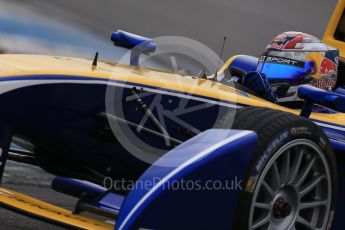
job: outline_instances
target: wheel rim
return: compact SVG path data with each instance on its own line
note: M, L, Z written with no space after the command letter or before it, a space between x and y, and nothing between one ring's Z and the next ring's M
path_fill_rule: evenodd
M304 139L298 139L288 143L278 150L266 165L258 181L254 191L249 214L249 229L325 229L327 225L330 212L332 196L332 181L329 166L326 158L323 152L314 142Z

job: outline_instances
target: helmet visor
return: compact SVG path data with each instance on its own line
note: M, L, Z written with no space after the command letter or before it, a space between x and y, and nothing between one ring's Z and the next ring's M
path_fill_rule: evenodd
M278 82L287 81L292 83L302 81L300 80L305 80L305 76L312 74L315 70L313 61L304 62L282 57L270 56L261 56L259 60L257 71L259 71L265 74L269 80L273 83L276 81Z

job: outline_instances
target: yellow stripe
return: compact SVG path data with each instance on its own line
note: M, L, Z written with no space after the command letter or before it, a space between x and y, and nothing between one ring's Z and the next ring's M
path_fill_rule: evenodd
M229 67L232 62L240 56L242 55L236 55L234 56L233 56L227 60L227 61L222 67L218 73L220 74L224 73L227 68Z
M344 58L345 58L345 42L334 39L334 35L344 11L345 7L345 0L339 0L337 4L333 14L331 18L327 28L323 37L324 42L340 50L340 56Z
M0 188L0 205L8 206L15 210L27 213L45 219L75 227L84 229L97 230L110 230L114 229L114 225L110 224L82 215L78 215L74 214L70 211L64 209L42 201L36 199L23 194L12 191L4 188Z
M232 87L204 79L188 77L147 68L141 67L134 67L121 64L113 64L99 61L96 69L92 70L92 60L74 58L45 56L25 55L0 55L0 77L27 75L67 75L89 77L105 80L109 79L140 84L202 96L251 106L256 106L269 108L283 111L293 113L298 115L300 111L286 108L266 101L260 98L250 95L248 97L241 95ZM345 126L345 113L329 114L313 113L311 118L318 120ZM236 57L231 59L226 63L231 63Z

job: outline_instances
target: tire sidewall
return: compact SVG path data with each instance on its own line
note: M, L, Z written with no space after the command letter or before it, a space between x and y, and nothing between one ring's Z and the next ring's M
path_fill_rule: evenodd
M333 219L335 206L334 203L336 188L336 165L333 152L327 137L316 125L309 121L299 120L287 126L279 131L270 135L270 141L264 140L259 136L257 147L250 164L246 180L245 179L244 189L241 193L239 199L238 217L235 226L240 227L240 229L247 229L250 216L250 209L255 190L258 182L267 164L274 156L278 150L289 142L299 139L307 139L317 144L317 145L325 155L327 161L329 165L329 168L332 179L332 202L330 208L330 215L328 219L327 229L330 228Z

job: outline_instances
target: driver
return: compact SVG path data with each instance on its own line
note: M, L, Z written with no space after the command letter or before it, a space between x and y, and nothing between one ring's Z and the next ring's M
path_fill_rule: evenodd
M271 43L266 48L264 52L259 58L257 69L256 71L247 73L245 77L242 81L243 85L261 97L273 102L288 102L300 100L297 95L298 86L304 84L310 84L316 87L327 90L333 90L336 85L338 70L338 65L339 51L336 49L327 45L315 37L301 32L285 32L275 37Z

